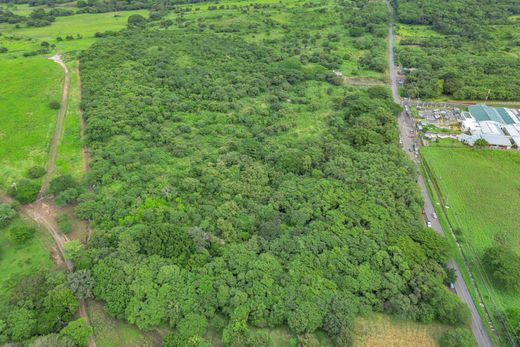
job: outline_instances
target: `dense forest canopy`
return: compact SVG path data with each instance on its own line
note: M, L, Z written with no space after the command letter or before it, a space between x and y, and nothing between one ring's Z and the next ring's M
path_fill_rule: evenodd
M93 154L89 181L95 192L81 195L77 215L92 220L96 231L89 248L77 266L91 269L96 283L93 294L105 302L109 312L146 330L166 324L177 331L165 338L165 345L204 344L203 335L209 320L224 319L222 339L226 345L269 345L265 336L247 327L273 327L285 324L297 334L323 329L341 346L349 344L352 317L371 311L386 312L426 322L435 320L464 325L468 311L442 284L446 277L443 265L447 259L447 247L442 238L420 224L421 200L415 184L416 172L399 147L395 116L399 110L385 88L375 87L367 91L348 89L333 76L331 61L319 56L316 40L287 31L283 36L259 43L247 42L239 32L189 29L163 30L136 28L103 40L82 54L81 65L88 145ZM286 40L295 40L302 48L290 49ZM303 58L305 51L316 52L316 60ZM333 57L333 50L322 47L324 57Z
M434 98L445 95L458 99L481 100L489 99L502 100L518 100L520 93L520 22L517 16L520 12L519 2L515 0L487 1L461 0L426 1L398 0L393 2L400 23L411 25L424 25L434 30L432 34L421 36L401 36L398 58L403 67L417 69L408 73L405 85L405 93L412 98Z

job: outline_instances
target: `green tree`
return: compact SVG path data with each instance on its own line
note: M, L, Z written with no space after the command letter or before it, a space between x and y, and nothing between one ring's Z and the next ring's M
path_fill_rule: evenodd
M35 201L38 195L39 191L39 187L37 183L26 179L22 179L17 182L13 183L9 189L8 194L14 198L22 204L27 204Z
M67 278L67 282L69 287L78 299L85 299L94 297L92 292L95 282L91 274L90 270L86 269L82 269L68 274Z
M59 334L61 337L65 337L71 340L75 345L80 347L88 345L89 336L92 336L93 330L91 326L87 324L86 319L82 317L74 321L71 321L66 327L61 330Z
M73 261L75 260L81 255L84 248L83 244L80 241L76 240L72 240L67 242L64 244L64 255L67 260L71 260Z
M25 308L18 308L10 312L7 322L12 341L21 341L26 339L30 337L33 333L36 322L33 312Z
M16 216L16 212L14 208L9 204L4 203L0 203L0 229L1 229L7 226L14 217Z
M487 265L487 268L498 285L504 289L512 292L516 292L520 291L520 256L517 255L510 246L502 245L498 245L488 248L485 252L483 259L483 263Z
M53 101L49 102L49 107L52 109L56 110L60 109L61 105L59 101L55 100L51 100Z
M128 24L134 26L140 26L145 24L146 23L146 19L142 16L138 14L134 14L128 17Z

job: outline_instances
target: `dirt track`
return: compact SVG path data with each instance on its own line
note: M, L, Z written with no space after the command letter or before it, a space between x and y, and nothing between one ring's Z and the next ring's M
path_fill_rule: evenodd
M58 146L64 129L64 122L68 107L68 103L71 79L69 70L62 60L59 54L49 58L61 66L64 71L64 79L63 90L60 109L58 113L53 135L49 149L49 156L46 174L38 195L38 199L34 203L20 206L18 210L21 215L36 222L39 226L43 226L47 230L54 240L59 256L67 268L68 272L72 272L75 265L64 257L64 246L66 242L70 241L66 235L59 233L58 228L57 218L60 208L55 205L52 198L44 198L54 171L56 162ZM79 316L84 318L89 323L86 300L80 300L78 312ZM12 204L15 200L0 192L0 201ZM92 335L89 338L88 347L96 347L95 341ZM86 169L88 167L88 156L84 157ZM83 117L81 117L82 123L82 128L81 135L83 135ZM78 72L78 80L79 82L79 69ZM81 86L78 81L78 87ZM82 151L86 151L85 147Z
M43 197L47 190L54 171L57 155L57 151L60 140L63 133L64 122L68 107L68 103L71 77L70 79L70 73L67 67L63 62L60 55L58 54L49 58L61 66L64 71L64 79L62 96L61 101L61 106L58 112L55 124L54 132L52 138L49 149L49 155L46 174L38 196L38 200Z

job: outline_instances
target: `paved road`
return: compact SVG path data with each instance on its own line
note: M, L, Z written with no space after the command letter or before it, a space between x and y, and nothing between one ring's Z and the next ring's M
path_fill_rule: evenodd
M457 280L455 284L455 290L457 294L468 306L471 312L472 317L471 322L471 329L477 341L479 347L491 347L492 343L484 327L484 324L477 310L470 294L467 286L463 279L459 268L456 262L452 261L447 265L454 270L457 276ZM418 159L416 153L410 150L415 142L417 149L419 144L416 142L415 129L413 122L403 111L398 118L398 122L402 144L405 150L413 161L418 165ZM389 24L389 42L388 49L390 77L392 95L396 103L402 104L398 94L397 75L394 58L394 47L393 26L391 18ZM432 224L432 228L439 234L444 235L443 229L438 220L432 217L434 210L433 205L431 200L422 175L419 175L418 181L424 200L424 209L426 217Z

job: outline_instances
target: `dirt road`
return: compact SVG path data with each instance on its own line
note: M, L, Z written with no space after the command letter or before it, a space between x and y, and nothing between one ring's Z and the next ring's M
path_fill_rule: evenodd
M43 197L47 190L55 168L58 147L62 133L63 135L64 122L68 107L68 103L70 86L70 74L67 67L62 60L61 55L57 54L49 58L61 66L64 71L64 78L63 89L60 108L57 115L54 131L49 149L49 155L46 174L38 196L39 199Z
M454 270L457 276L455 287L456 292L460 299L467 304L471 312L471 329L477 341L479 347L491 347L492 343L474 303L458 266L453 260L447 265ZM417 149L419 145L414 134L415 129L413 121L403 111L398 118L398 122L402 144L405 150L417 166L418 164L418 158L414 151L409 151L415 146ZM394 57L394 44L392 11L387 0L390 21L389 19L388 52L390 77L392 95L395 102L402 105L401 99L398 94L397 75ZM442 235L445 234L437 218L432 218L435 211L423 178L420 174L418 181L424 201L424 208L427 219L431 222L433 230Z

